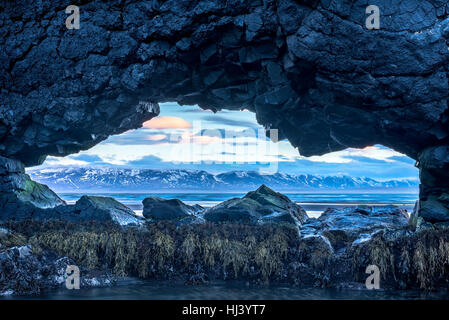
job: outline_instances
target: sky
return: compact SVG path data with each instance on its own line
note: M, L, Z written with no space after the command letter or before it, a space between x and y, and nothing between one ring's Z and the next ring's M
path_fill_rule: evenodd
M40 168L69 166L92 167L122 167L129 168L205 170L212 173L217 173L235 170L251 170L269 174L279 172L294 174L333 175L347 175L355 177L368 177L379 180L400 179L418 179L418 171L414 166L414 161L406 156L381 145L370 146L363 149L349 149L320 156L304 157L286 140L275 143L266 137L262 126L257 123L254 113L247 111L221 111L215 114L211 111L201 109L197 106L180 106L175 103L160 103L161 112L159 116L144 123L142 128L128 131L119 135L112 136L89 150L61 158L49 156ZM272 131L272 138L276 139L276 133Z

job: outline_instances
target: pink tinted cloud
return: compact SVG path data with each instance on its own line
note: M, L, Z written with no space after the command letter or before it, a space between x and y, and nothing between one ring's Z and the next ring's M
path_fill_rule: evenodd
M161 117L157 117L143 123L143 128L152 129L184 129L191 128L191 124L189 122L177 117L163 116Z
M146 139L152 141L159 141L167 138L167 136L163 134L157 134L148 136L147 137Z

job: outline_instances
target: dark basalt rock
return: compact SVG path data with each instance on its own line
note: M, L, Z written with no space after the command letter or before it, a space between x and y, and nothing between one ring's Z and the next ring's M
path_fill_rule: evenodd
M420 218L429 223L449 222L449 146L440 146L425 149L419 156L420 174L421 185L420 186L420 199L414 212L412 222L416 224Z
M68 265L77 265L72 260L66 257L59 257L52 253L48 252L43 252L38 254L34 253L31 245L25 245L23 246L0 249L0 296L19 295L37 295L52 289L64 288L67 276L66 269ZM89 287L110 286L116 281L116 277L105 271L98 273L92 272L84 268L80 267L80 287L84 288Z
M300 206L295 204L287 197L270 189L263 185L255 191L251 191L241 198L234 198L223 202L205 211L204 216L204 220L212 222L239 222L249 224L272 224L296 226L300 226L307 218L307 214Z
M5 220L10 218L19 219L26 219L32 216L36 212L41 212L55 208L59 206L65 205L65 202L61 199L50 189L46 186L33 181L30 178L25 172L25 169L20 161L0 157L0 220Z
M25 174L25 170L21 162L14 160L0 157L0 197L5 201L1 201L0 206L4 206L8 203L6 199L20 203L28 203L39 208L53 208L60 205L64 205L66 203L61 199L51 190L45 185L32 181L29 176Z
M327 209L318 219L314 218L307 219L300 229L300 237L298 247L299 252L300 272L296 273L298 285L311 285L321 287L357 288L361 290L366 289L363 283L367 276L365 272L367 266L375 264L382 271L382 288L402 288L415 285L406 274L411 267L407 265L407 255L411 255L415 249L418 236L411 229L408 225L408 216L406 211L394 206L359 206L335 209ZM423 261L415 261L417 266Z
M138 225L143 223L143 219L135 214L132 210L114 199L107 197L87 196L83 196L76 202L74 206L67 206L63 208L60 208L59 213L61 218L71 221L109 221L123 226L130 225Z
M303 224L300 230L301 236L305 239L312 237L319 237L329 244L332 250L346 249L347 247L363 242L368 241L377 233L386 230L400 229L408 226L409 217L406 211L395 206L367 206L361 205L356 207L336 208L328 209L318 218L310 218Z
M370 207L363 206L355 208L330 209L319 219L307 219L298 231L276 225L245 225L237 223L179 226L178 221L166 221L162 223L147 223L138 228L111 228L110 223L95 223L75 224L67 221L42 223L30 221L19 221L0 228L0 293L11 294L11 289L25 294L36 293L55 282L61 284L64 275L57 261L67 261L66 256L90 270L99 268L97 275L106 276L108 270L113 270L117 276L136 276L144 278L184 281L188 284L201 284L207 281L236 279L254 283L269 281L273 283L291 283L299 287L356 288L364 291L367 266L376 265L380 271L382 289L434 289L447 288L447 277L449 268L449 235L446 230L420 230L416 233L407 223L407 218L404 211L394 207ZM94 279L89 284L103 283ZM81 274L94 275L87 270Z
M38 4L30 1L2 2L0 16L0 156L21 160L27 166L38 165L49 155L62 156L92 147L109 136L140 127L142 122L159 114L158 102L171 101L183 104L196 104L205 109L248 109L256 113L257 120L268 129L279 129L279 139L287 138L304 156L318 155L347 148L383 144L418 160L422 178L422 217L432 222L446 219L449 212L438 197L449 190L448 185L434 185L431 180L448 181L446 171L439 169L446 161L434 156L430 162L420 160L427 157L427 148L447 148L449 140L448 119L448 45L449 7L445 1L403 0L393 6L386 0L377 1L381 14L381 30L367 30L365 26L367 2L305 1L283 0L243 1L237 0L109 1L89 0L80 5L81 23L79 30L65 28L65 2L44 0Z
M110 221L122 225L143 223L143 219L135 215L133 211L112 198L102 197L90 197L84 196L77 201L75 205L68 205L46 186L33 181L30 178L25 172L24 167L20 161L0 157L0 221L13 220L33 219L42 221L60 219L72 221Z
M180 220L186 218L190 218L189 221L191 220L194 221L197 214L205 209L198 205L191 206L187 205L178 199L164 199L157 197L148 197L143 200L143 215L145 218L157 221L160 220Z
M102 197L92 197L84 196L77 201L75 205L68 205L46 186L33 181L25 173L23 166L19 161L17 161L0 157L0 221L32 219L41 221L54 220L81 221L110 221L119 225L138 224L143 223L143 219L135 215L133 211L112 198Z

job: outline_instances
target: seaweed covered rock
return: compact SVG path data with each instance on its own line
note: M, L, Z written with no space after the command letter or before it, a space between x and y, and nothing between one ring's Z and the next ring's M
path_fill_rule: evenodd
M354 207L336 208L328 209L318 218L309 218L300 229L300 237L298 243L298 259L302 267L295 275L301 286L309 284L321 287L355 287L364 288L364 281L367 276L365 272L367 266L375 264L384 272L382 287L398 287L399 283L392 272L403 269L403 255L413 251L413 233L408 223L408 215L406 211L395 206L367 206L361 205ZM403 280L411 286L415 284L411 280ZM405 253L395 252L403 248ZM407 247L402 248L402 244L407 242ZM388 266L389 274L385 271Z
M380 231L398 229L406 227L409 219L406 210L404 210L392 205L386 206L367 206L361 205L356 207L334 208L327 209L319 218L312 218L307 220L303 225L300 231L304 237L311 236L323 236L327 238L335 249L344 248L348 245L354 244L360 242L368 241L373 235Z
M255 191L251 191L241 198L234 198L223 202L205 211L204 217L206 221L215 222L240 222L250 224L282 224L286 225L299 226L308 218L306 212L298 205L293 202L283 194L276 192L264 185L263 185Z
M143 216L148 219L157 220L179 220L187 218L193 221L198 213L199 213L205 209L198 205L191 206L186 204L178 199L165 199L158 197L148 197L143 200Z
M66 257L60 257L48 251L35 253L32 246L28 245L16 246L0 250L0 296L15 295L36 295L48 290L64 287L67 276L66 269L68 265L76 265L74 261ZM92 272L80 266L80 287L103 286L108 286L113 284L117 280L114 276L106 271L98 272Z

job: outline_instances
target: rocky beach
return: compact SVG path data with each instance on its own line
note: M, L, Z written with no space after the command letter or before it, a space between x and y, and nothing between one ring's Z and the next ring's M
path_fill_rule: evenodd
M310 218L304 209L284 195L263 185L240 198L233 198L208 208L197 205L188 205L177 199L165 199L149 196L143 200L143 216L137 215L130 209L112 198L83 196L74 204L67 204L45 186L31 181L17 162L3 159L3 179L14 185L15 192L1 194L0 271L0 291L2 295L38 295L65 286L67 265L77 265L81 271L81 287L111 286L124 277L132 277L193 285L206 285L215 281L245 281L254 285L283 284L299 288L343 288L365 290L366 269L370 264L379 267L383 289L420 290L446 290L449 262L449 240L446 223L427 223L414 214L410 218L406 211L394 206L360 206L327 209L317 218Z

